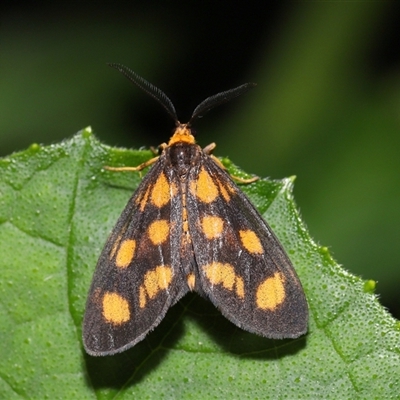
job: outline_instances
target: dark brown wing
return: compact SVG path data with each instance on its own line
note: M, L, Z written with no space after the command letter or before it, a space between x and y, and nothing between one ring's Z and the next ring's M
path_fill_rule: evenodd
M83 324L83 341L86 351L92 355L108 355L124 351L143 339L147 333L156 327L164 317L169 307L187 292L187 286L180 273L179 240L181 233L181 199L177 191L178 184L172 170L166 167L165 157L161 156L141 183L125 208L107 241L99 259L88 296Z
M248 199L234 183L228 174L207 155L203 153L202 162L198 169L192 170L188 184L188 195L189 225L198 269L197 276L200 281L196 283L196 290L206 294L222 314L238 326L248 331L270 338L295 338L307 332L308 308L303 289L289 258L271 229Z

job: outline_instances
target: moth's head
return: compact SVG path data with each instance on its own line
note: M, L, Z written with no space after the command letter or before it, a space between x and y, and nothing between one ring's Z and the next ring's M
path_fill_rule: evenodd
M194 135L191 128L189 124L184 124L178 123L170 140L168 144L170 146L178 142L182 142L190 144L194 144L195 140Z

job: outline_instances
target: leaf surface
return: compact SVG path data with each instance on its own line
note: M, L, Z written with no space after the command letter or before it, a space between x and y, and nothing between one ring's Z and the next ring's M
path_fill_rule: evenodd
M88 290L97 259L109 233L141 178L139 173L119 173L103 170L106 165L138 165L152 156L151 151L133 151L111 148L99 143L88 129L69 140L47 147L33 145L24 152L14 154L0 161L0 272L0 397L5 399L22 398L200 398L384 398L397 397L400 392L400 324L384 310L373 293L374 281L365 282L349 274L334 262L327 249L316 245L305 228L292 197L293 178L278 180L261 179L253 184L240 185L271 226L288 253L303 284L310 310L308 335L295 340L269 340L240 330L220 315L211 303L194 294L188 295L170 310L159 326L141 342L131 349L115 356L97 358L86 355L81 343L81 324ZM222 160L233 175L247 176L226 159Z

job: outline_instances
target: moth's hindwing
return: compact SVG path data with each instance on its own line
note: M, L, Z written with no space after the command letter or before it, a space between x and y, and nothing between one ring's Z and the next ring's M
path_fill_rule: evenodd
M178 198L177 183L173 182L173 175L169 169L165 167L165 157L161 156L141 183L124 210L106 243L97 265L88 297L83 326L83 338L86 351L92 355L109 355L126 350L144 338L148 332L155 328L164 317L169 307L177 301L188 290L179 273L179 247L177 227L180 221L173 223L181 214L181 204Z
M248 199L235 184L227 173L207 155L203 153L200 167L192 170L188 181L187 200L189 224L200 281L196 285L197 289L205 293L224 316L243 329L270 338L295 338L307 332L308 307L302 286L288 257L274 234Z

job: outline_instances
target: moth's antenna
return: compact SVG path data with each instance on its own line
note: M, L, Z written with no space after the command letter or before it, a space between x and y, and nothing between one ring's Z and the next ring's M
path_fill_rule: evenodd
M237 97L246 92L257 85L254 83L247 83L240 86L214 95L207 98L198 105L193 112L188 124L190 126L196 119L201 117L210 110L218 105L222 104L231 100Z
M166 110L171 117L172 117L176 124L178 123L178 119L175 108L172 102L165 93L137 74L133 71L123 65L115 63L106 63L111 67L116 69L126 76L126 77L144 91L151 96L161 104Z

